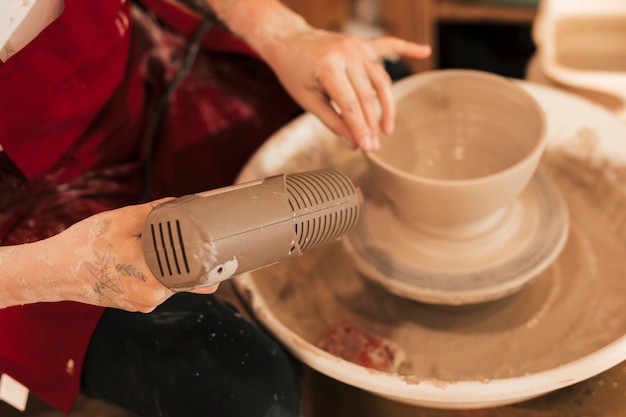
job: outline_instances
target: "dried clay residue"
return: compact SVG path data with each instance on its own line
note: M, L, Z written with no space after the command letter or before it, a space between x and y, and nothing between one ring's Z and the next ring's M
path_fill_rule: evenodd
M607 158L602 158L596 148L598 142L591 131L583 131L564 148L549 148L540 167L557 185L567 203L571 222L570 233L563 251L551 266L524 289L504 299L476 305L452 307L423 304L391 294L357 272L351 259L339 242L320 247L297 259L255 272L253 276L258 295L266 302L270 311L289 331L307 341L309 346L298 345L298 349L314 354L319 343L327 332L347 317L367 333L378 335L396 345L407 356L395 371L399 377L411 382L428 381L452 382L465 380L482 381L523 376L552 369L579 360L620 339L626 332L626 243L626 166Z
M601 156L599 139L592 129L584 128L579 131L576 137L561 147L547 150L541 167L551 174L565 192L574 193L583 198L590 207L601 212L608 221L612 231L622 238L626 237L626 165L620 162L605 156Z

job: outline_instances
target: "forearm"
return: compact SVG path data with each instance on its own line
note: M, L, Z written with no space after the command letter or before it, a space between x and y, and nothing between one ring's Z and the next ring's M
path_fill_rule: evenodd
M71 273L61 274L60 271L64 269L63 259L59 259L59 251L54 249L51 240L0 248L0 308L11 306L41 302L59 301L70 298L68 294L85 292L78 280L72 279Z
M272 62L276 44L304 30L311 29L305 20L278 0L205 0L218 16L233 32L241 37L267 61Z
M338 136L343 138L354 148L370 151L378 148L380 131L388 135L394 131L395 105L391 88L392 80L379 59L387 56L399 56L418 59L428 57L431 52L429 47L389 36L371 39L318 29L310 25L299 15L291 10L278 0L203 0L230 29L245 40L273 70L285 89L303 109L315 115Z
M16 305L42 302L73 301L105 307L113 307L136 311L150 311L172 293L162 286L149 272L143 259L139 237L142 223L149 205L143 205L100 214L81 221L55 236L33 243L0 248L0 308Z

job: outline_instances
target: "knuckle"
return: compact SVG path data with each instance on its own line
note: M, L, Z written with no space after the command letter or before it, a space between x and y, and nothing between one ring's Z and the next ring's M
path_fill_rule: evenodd
M357 99L349 99L344 102L343 107L343 112L349 114L353 115L355 114L359 111L361 107Z
M372 78L375 84L386 86L392 84L392 80L388 72L382 66L378 65L374 68L374 69L372 73Z

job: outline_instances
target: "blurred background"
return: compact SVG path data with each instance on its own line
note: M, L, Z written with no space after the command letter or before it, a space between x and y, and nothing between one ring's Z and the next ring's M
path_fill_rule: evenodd
M434 53L429 61L401 62L390 59L387 63L389 71L393 78L400 78L408 73L437 68L466 68L484 70L515 78L524 78L527 64L535 50L531 34L531 26L537 12L539 0L314 0L283 0L291 7L302 14L313 24L327 29L367 36L387 34L432 45Z

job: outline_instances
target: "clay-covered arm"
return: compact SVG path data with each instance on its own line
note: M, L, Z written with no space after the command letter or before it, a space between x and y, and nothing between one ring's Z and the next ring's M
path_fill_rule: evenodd
M146 217L156 202L127 207L98 214L79 222L57 235L37 242L0 248L0 308L31 303L69 300L106 307L111 307L134 311L149 312L173 294L153 276L144 261L141 244L141 231ZM206 293L215 292L217 285L196 291Z
M379 59L389 55L424 58L430 55L430 47L391 37L366 39L323 30L312 27L304 19L277 0L205 0L225 24L235 33L242 37L272 68L286 89L303 108L319 117L328 127L355 147L368 151L376 149L379 143L379 131L389 134L394 130L395 106L391 93L391 81Z

